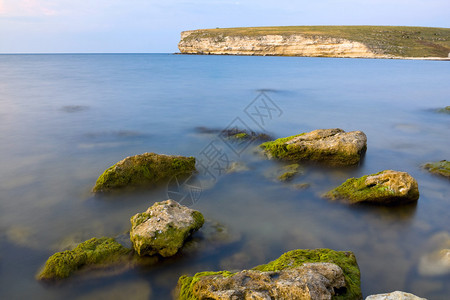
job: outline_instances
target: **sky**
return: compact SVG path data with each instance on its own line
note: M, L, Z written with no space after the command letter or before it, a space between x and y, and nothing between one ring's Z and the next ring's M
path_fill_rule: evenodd
M176 52L181 31L205 28L259 26L306 25L396 25L413 26L450 27L450 0L444 0L296 0L178 0L89 0L0 0L0 53L165 53Z

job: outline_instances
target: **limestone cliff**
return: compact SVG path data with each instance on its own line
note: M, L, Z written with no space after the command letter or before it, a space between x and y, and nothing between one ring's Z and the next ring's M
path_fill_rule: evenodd
M450 49L450 28L415 27L399 26L282 26L278 27L254 27L203 29L181 32L181 40L178 45L180 52L184 54L208 54L297 56L370 58L398 58L435 59L448 60Z
M318 36L310 37L301 34L283 35L239 36L197 36L194 38L188 36L200 32L195 30L193 31L185 31L181 33L181 40L178 46L181 53L188 54L205 54L228 55L256 55L289 56L330 57L343 57L358 58L365 57L370 58L385 57L387 56L372 52L367 46L359 42L349 40L340 38L322 37Z

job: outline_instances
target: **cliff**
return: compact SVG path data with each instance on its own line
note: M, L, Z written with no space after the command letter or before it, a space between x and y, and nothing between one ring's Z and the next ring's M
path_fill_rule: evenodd
M186 54L212 54L235 55L261 55L294 56L372 58L448 58L450 51L450 29L444 28L414 27L368 26L297 26L293 27L265 27L214 29L204 29L181 32L181 40L178 46L181 53Z

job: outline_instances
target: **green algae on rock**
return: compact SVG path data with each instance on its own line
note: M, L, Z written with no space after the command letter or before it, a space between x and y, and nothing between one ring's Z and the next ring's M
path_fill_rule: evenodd
M282 169L282 173L283 172L277 179L280 181L284 182L291 181L295 176L301 172L301 168L299 164L291 164L286 166L285 165Z
M233 299L237 297L242 300L253 296L257 299L344 299L362 299L360 287L360 272L353 252L336 251L328 249L316 249L314 250L294 250L286 253L276 260L264 265L258 266L250 270L233 273L227 271L198 273L191 277L187 276L180 276L176 291L176 297L181 300L206 299Z
M192 232L196 231L204 225L204 217L200 212L190 209L172 200L165 201L156 203L145 212L134 215L131 219L132 228L130 232L130 239L136 252L141 256L158 254L164 257L174 256L183 245L186 239L190 236Z
M367 148L367 136L361 131L346 132L341 129L336 128L334 129L321 129L288 137L278 139L274 141L266 142L260 145L260 146L270 158L274 158L282 160L298 162L308 160L322 162L332 166L344 166L357 165L360 161Z
M386 170L384 171L370 175L366 175L360 178L350 178L338 187L326 193L324 197L334 200L341 199L346 201L351 204L362 203L385 204L385 205L404 204L417 201L419 198L419 191L417 181L411 176L408 173L390 170Z
M195 166L195 157L189 157L157 154L155 153L145 153L140 155L132 156L126 158L107 169L98 179L93 189L93 192L108 192L123 188L148 186L152 187L166 182L174 176L188 176L192 174L196 171Z
M450 161L442 160L443 161L427 163L422 166L427 170L432 173L437 174L450 178Z
M102 265L106 266L120 262L128 258L128 254L130 254L131 250L124 247L112 238L102 237L104 238L93 238L80 244L72 250L68 250L56 253L48 259L43 270L37 275L37 279L42 280L54 280L67 278L76 271L87 266Z

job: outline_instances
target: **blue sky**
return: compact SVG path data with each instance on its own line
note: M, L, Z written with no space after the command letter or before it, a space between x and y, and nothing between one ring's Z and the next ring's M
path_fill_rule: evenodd
M254 26L297 25L392 25L450 27L450 0L322 0L312 1L279 0L275 1L255 0L165 0L161 1L147 0L93 0L89 1L77 0L0 0L0 53L113 52L176 52L180 31L204 28Z

